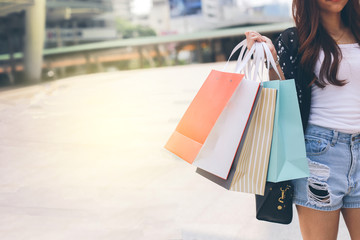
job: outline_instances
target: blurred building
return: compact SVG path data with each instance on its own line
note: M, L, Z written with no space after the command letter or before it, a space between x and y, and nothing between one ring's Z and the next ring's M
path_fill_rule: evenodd
M202 0L202 10L203 16L205 21L209 22L216 23L226 20L230 20L234 17L234 13L238 15L240 11L239 10L237 4L235 0Z
M130 0L46 0L46 19L45 42L45 48L73 45L75 44L117 39L117 33L115 23L115 18L113 8L113 3L116 2L114 6L119 7L121 5L120 9L125 9L120 13L130 17ZM10 1L0 2L0 53L17 52L21 52L23 48L25 26L24 17L26 8L34 4L34 0L23 0L19 1ZM11 37L12 41L7 40Z
M211 23L211 28L221 28L245 25L263 24L281 22L286 22L291 21L291 16L290 12L291 6L291 0L285 0L266 3L266 1L228 0L203 0L203 11L204 21Z
M113 8L113 0L47 0L46 3L46 40L45 38L46 47L54 47L71 45L98 41L111 40L117 38L117 33L115 25L115 20ZM119 3L124 1L117 0Z
M112 40L117 38L117 33L112 0L11 0L0 1L0 54L9 54L7 59L5 55L0 62L0 76L8 75L9 82L14 82L14 78L17 64L21 61L23 65L20 70L24 72L23 77L28 81L39 81L43 62L43 48L51 48L100 41ZM20 61L13 56L17 52L23 53Z
M33 0L26 0L18 1L14 0L16 1L0 1L0 17L3 17L7 15L15 12L19 12L26 9L28 7L35 3L34 2Z
M202 1L200 0L169 0L169 4L172 18L177 17L183 16L194 15L201 13L202 3Z
M112 0L113 8L115 16L118 17L122 18L122 19L131 21L133 19L132 10L132 5L133 1L131 0Z
M291 5L291 0L278 0L274 2L239 0L152 0L152 8L149 14L138 16L133 19L136 23L149 26L154 29L158 34L177 33L189 33L197 31L231 27L237 26L291 21L290 9Z
M206 23L204 20L202 11L203 5L203 0L168 0L170 4L169 6L170 8L170 31L181 33L189 33L201 30L206 28Z
M23 49L24 28L25 22L24 14L24 10L28 7L34 4L34 0L24 0L22 1L0 1L0 54L12 52L22 51Z
M170 10L169 1L167 0L153 0L152 3L152 9L149 15L149 25L160 35L165 35L169 33L170 29Z
M42 54L44 42L45 16L45 0L17 0L13 1L0 1L0 53L6 53L9 57L4 57L0 62L1 67L0 76L0 83L6 81L10 83L14 83L16 70L16 60L14 56L14 52L22 52L24 65L23 69L25 78L29 81L37 81L40 79L42 63Z

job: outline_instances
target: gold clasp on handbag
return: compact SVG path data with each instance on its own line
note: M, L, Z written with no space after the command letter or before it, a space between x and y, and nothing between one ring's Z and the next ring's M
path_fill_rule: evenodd
M283 204L285 202L283 201L285 198L285 193L289 188L289 186L287 186L284 190L282 187L280 188L281 194L281 196L278 200L279 202ZM282 210L283 207L280 205L278 206L278 210Z

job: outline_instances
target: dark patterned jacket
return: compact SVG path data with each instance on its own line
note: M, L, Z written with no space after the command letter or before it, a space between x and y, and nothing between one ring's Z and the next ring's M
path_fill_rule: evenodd
M286 79L295 79L296 88L301 115L304 132L306 129L309 117L310 112L311 98L311 87L308 86L312 79L311 75L307 74L301 69L300 62L301 57L298 53L299 43L297 30L295 27L287 29L279 35L274 44L277 51L279 58L279 62L284 74Z

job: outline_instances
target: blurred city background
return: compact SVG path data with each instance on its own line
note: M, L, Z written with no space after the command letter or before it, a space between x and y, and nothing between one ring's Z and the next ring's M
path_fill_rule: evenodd
M222 61L226 60L231 50L242 37L245 29L254 28L272 37L291 24L291 0L125 0L0 0L0 86L6 86L18 83L33 83L75 75L129 69Z
M290 226L256 221L254 195L228 191L195 173L194 167L167 151L163 147L211 70L223 68L231 50L244 36L245 30L254 29L274 39L285 28L292 26L290 11L290 1L260 0L42 0L0 0L0 240L219 240L296 240L301 238L296 212ZM351 239L341 218L338 239ZM235 68L237 62L231 61L228 70Z

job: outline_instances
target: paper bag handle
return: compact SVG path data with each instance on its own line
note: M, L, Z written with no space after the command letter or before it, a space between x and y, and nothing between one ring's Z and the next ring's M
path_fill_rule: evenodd
M256 81L258 75L261 82L261 78L262 79L259 72L260 66L263 73L264 61L266 60L268 69L270 65L273 67L279 78L281 81L281 77L276 65L275 61L268 46L263 42L255 42L250 50L245 53L245 51L247 48L247 40L245 39L238 44L232 51L223 69L225 72L231 58L235 52L241 49L237 62L235 73L239 73L244 72L247 78ZM250 61L252 54L253 56L253 62Z

